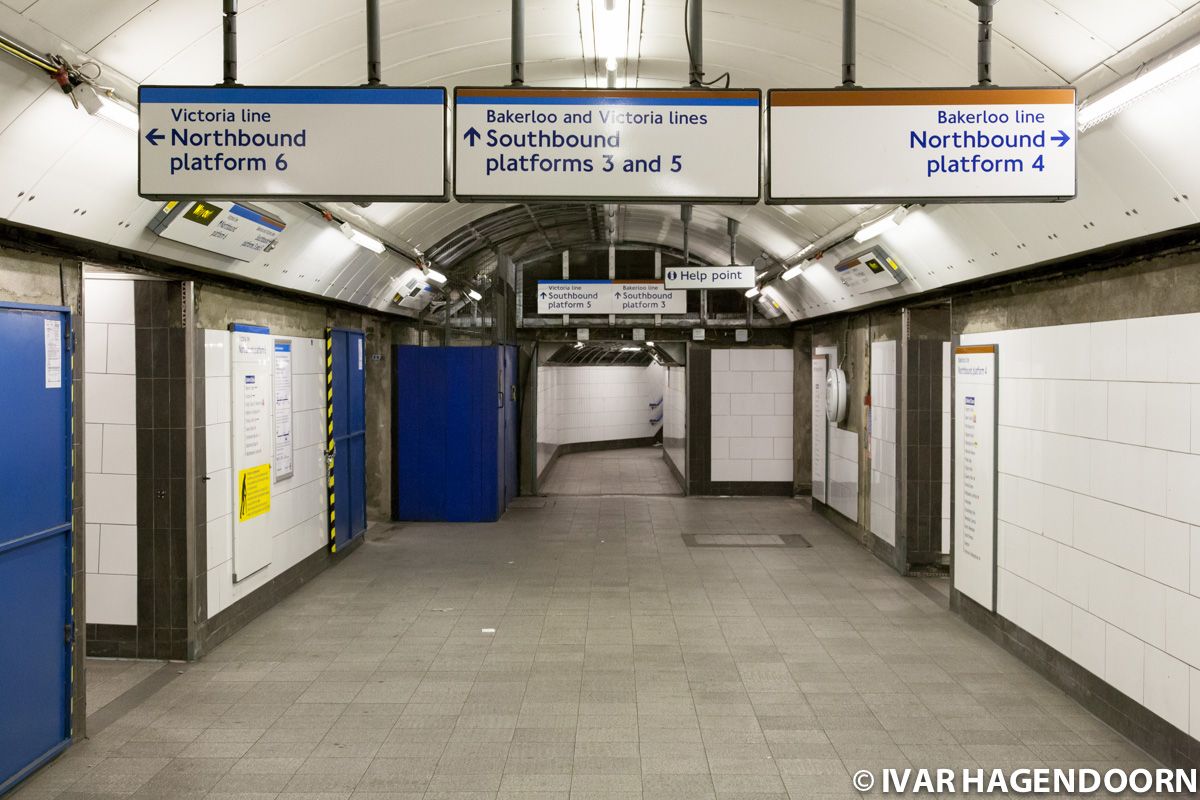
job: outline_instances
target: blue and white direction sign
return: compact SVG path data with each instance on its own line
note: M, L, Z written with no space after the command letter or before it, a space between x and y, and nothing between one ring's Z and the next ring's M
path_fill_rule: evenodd
M455 91L455 196L461 200L521 200L566 199L606 202L756 202L760 195L761 98L760 90L610 90L459 87Z
M153 199L290 199L408 201L443 201L447 199L445 136L446 92L445 88L345 87L200 87L142 86L139 90L140 120L139 147L139 195Z
M768 203L864 203L930 201L1063 201L1076 196L1076 92L1069 88L1034 88L772 90L769 94L769 124Z
M667 290L661 281L613 280L554 280L537 282L538 314L593 316L613 314L624 315L685 314L687 310L687 292Z
M732 266L706 267L668 267L665 271L665 286L672 289L749 289L756 284L756 269L752 266L734 265Z

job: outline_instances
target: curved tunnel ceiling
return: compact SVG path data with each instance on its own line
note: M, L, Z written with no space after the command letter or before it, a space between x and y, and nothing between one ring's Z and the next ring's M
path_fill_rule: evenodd
M247 264L233 263L155 237L144 229L160 204L136 197L136 148L132 134L77 112L44 76L4 58L0 70L0 218L122 246L263 282L384 309L409 261L356 248L314 213L295 204L268 204L290 224L277 250ZM1200 166L1191 132L1200 127L1200 78L1193 74L1088 133L1080 145L1079 199L1063 205L932 206L917 210L882 243L902 263L912 280L869 298L917 292L1193 223L1200 217ZM131 98L137 83L209 84L221 80L220 3L215 0L0 0L0 29L40 49L102 64L106 80ZM1078 85L1083 98L1200 31L1198 0L1002 0L997 6L993 73L998 83L1014 85ZM569 205L450 204L377 204L336 210L409 252L421 251L465 277L488 267L495 247L520 254L606 238L605 207ZM840 0L708 0L705 5L705 72L710 78L729 71L734 87L831 86L840 82ZM505 0L383 1L383 80L393 85L503 85L509 80L509 4ZM364 14L361 0L241 0L239 19L239 78L245 84L354 85L365 80ZM865 86L971 85L975 80L975 6L967 0L859 0L858 79ZM691 231L692 253L718 264L728 260L727 216L741 221L738 260L793 265L814 244L838 237L887 209L849 206L761 206L697 207ZM531 85L601 86L605 71L596 58L591 15L603 0L527 0L526 82ZM629 24L617 86L661 87L683 85L687 70L682 0L616 0ZM773 292L793 319L864 304L820 266L792 283L775 282ZM683 234L676 206L630 205L615 209L617 240L680 248ZM827 266L852 249L832 250Z

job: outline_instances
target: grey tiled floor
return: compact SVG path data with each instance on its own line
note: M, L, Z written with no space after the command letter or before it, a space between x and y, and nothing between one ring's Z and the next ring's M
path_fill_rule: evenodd
M86 664L87 700L87 710L89 714L94 713L159 670L165 662L153 660L97 659L88 659Z
M559 457L540 488L544 495L681 495L680 487L663 459L663 450L660 446L567 454Z
M405 800L782 799L853 797L848 776L858 768L1067 765L1108 767L1151 764L1145 755L794 500L623 498L549 498L542 508L514 508L496 525L423 524L383 529L357 550L42 773L16 797L239 798ZM776 533L802 530L812 548L686 548L680 533Z

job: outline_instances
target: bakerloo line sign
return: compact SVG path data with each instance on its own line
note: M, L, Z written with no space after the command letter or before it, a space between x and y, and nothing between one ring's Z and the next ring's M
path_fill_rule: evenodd
M761 197L762 93L755 89L612 90L460 87L455 90L453 196L465 202L564 200L590 202L755 204ZM139 194L152 199L287 199L443 202L450 198L446 143L447 91L437 87L145 87L140 87ZM976 89L772 90L768 96L767 203L1054 201L1075 196L1076 150L1075 89Z

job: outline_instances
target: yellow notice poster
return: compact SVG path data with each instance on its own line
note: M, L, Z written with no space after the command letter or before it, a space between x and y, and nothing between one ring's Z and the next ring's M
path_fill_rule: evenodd
M238 497L239 521L243 522L266 513L270 511L270 463L245 469L239 472L238 487Z

